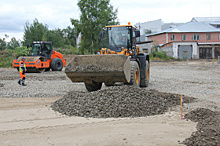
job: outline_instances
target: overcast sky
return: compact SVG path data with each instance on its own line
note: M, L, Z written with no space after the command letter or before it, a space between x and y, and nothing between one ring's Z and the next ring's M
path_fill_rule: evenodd
M78 0L0 0L0 38L3 38L5 34L9 35L8 41L13 36L20 39L24 39L23 38L24 27L26 22L32 23L36 17L40 23L47 24L49 27L49 29L61 28L62 29L71 26L70 19L71 18L79 19L80 12L77 5ZM113 5L114 9L118 9L118 19L121 24L127 24L127 22L131 22L133 24L140 22L145 22L160 19L166 23L173 22L182 23L190 21L194 17L220 17L220 0L180 0L115 0L110 0L110 4Z

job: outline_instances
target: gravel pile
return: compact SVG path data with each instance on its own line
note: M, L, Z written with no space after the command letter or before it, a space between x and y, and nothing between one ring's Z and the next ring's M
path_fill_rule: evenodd
M200 108L187 114L185 115L186 119L189 119L194 122L198 122L197 129L197 131L191 134L193 135L189 136L191 137L184 140L183 144L190 145L188 146L197 145L205 145L203 146L210 145L208 146L215 145L220 145L220 112L215 112L208 109L202 108Z
M78 93L74 92L70 92L61 99L57 101L52 104L52 109L66 115L71 116L91 117L98 118L123 117L140 117L153 115L162 114L168 110L168 108L180 104L180 95L176 94L165 93L159 92L155 90L148 90L135 87L131 86L113 86L115 87L110 87L106 89L93 92ZM194 99L190 97L184 97L184 102L187 103L191 102Z

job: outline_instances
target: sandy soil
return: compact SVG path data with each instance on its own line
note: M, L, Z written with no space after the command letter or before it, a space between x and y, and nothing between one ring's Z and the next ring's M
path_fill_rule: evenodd
M180 120L180 115L176 112L172 112L162 115L137 118L112 118L102 119L75 117L67 117L54 112L49 105L58 98L22 98L18 99L14 98L1 98L0 101L0 145L178 145L179 141L183 141L185 138L190 136L192 132L196 130L196 123L184 120Z
M21 86L17 86L17 76L15 70L9 69L0 69L1 78L0 83L4 86L0 88L0 145L115 145L169 145L181 145L180 142L189 137L196 129L196 123L189 121L180 119L179 106L173 109L169 112L162 115L136 118L109 118L105 119L74 117L65 116L55 112L50 107L52 103L61 98L62 98L65 93L71 90L79 91L85 91L84 85L80 83L76 84L72 84L65 76L64 72L58 73L53 73L49 72L42 74L40 79L36 78L37 74L33 74L29 75L28 87L23 87L24 91L31 92L20 97L20 91L15 90L22 90ZM181 72L183 68L194 73L197 71L200 73L209 69L209 64L200 63L195 67L182 64L152 63L150 89L155 89L163 91L184 94L199 98L198 104L194 103L185 106L187 111L188 110L203 106L207 103L207 107L219 110L219 92L220 90L218 85L215 86L216 78L219 74L219 65L216 70L216 64L209 70L214 74L208 78L211 80L203 80L201 83L198 77L194 77L195 80L189 81L191 79L185 77L180 79L175 78L175 69ZM206 89L205 94L202 92L194 92L199 89L202 90L205 84L208 88L207 83L211 87ZM64 85L61 87L55 86L58 80ZM176 88L180 82L185 84L185 86ZM41 88L42 84L51 85L46 88ZM161 84L162 80L167 84L169 81L169 86ZM169 75L163 76L166 72L167 69ZM41 91L45 96L39 96ZM50 96L45 92L51 91ZM195 87L190 93L190 88ZM208 95L209 99L205 99L206 95ZM7 70L7 75L3 72ZM5 78L1 75L5 74ZM174 80L170 80L171 76ZM35 89L39 86L38 90ZM28 88L32 89L29 91ZM53 76L55 77L53 81Z

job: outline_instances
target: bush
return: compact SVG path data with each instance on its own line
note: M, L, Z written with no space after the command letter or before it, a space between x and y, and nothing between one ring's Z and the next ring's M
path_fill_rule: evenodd
M27 56L29 55L28 51L26 47L17 47L13 50L10 49L6 50L0 51L0 67L4 68L13 67L13 60L18 58L20 56Z
M54 50L59 52L63 54L63 55L72 54L79 54L78 49L75 47L70 46L72 45L67 45L62 48L55 48Z
M163 60L164 61L173 60L176 58L172 57L166 55L168 54L164 51L160 52L154 51L150 53L150 60Z

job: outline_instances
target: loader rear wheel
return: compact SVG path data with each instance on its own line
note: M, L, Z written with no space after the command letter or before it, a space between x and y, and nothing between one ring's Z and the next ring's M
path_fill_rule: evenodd
M93 83L91 84L85 82L84 84L85 84L87 90L90 92L96 91L101 89L102 85L102 83L95 82L91 82Z
M63 63L61 59L59 58L54 58L51 62L51 67L52 71L61 71L63 67Z
M141 80L140 85L142 87L147 87L149 84L150 70L150 66L148 61L146 61L146 70L145 79Z
M131 66L131 79L130 84L136 86L140 86L140 71L138 63L136 61L132 61L130 62Z

